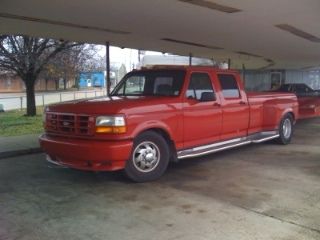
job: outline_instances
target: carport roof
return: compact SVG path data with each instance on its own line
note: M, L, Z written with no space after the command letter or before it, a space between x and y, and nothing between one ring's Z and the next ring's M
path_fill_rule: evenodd
M191 53L195 56L211 58L221 60L232 59L232 68L241 68L243 63L248 68L293 68L306 69L320 66L320 30L319 26L320 18L320 0L270 0L266 1L240 0L110 0L56 0L52 1L34 0L25 1L19 0L2 0L0 12L0 34L25 34L37 36L57 38L101 44L107 41L116 46L158 51L186 55Z

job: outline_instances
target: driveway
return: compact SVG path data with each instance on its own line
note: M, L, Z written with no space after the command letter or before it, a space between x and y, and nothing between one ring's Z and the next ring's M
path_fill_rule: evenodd
M251 240L255 239L264 240L320 240L320 119L299 122L291 145L285 146L269 143L248 146L203 157L186 160L171 165L165 175L158 181L140 184L130 183L120 172L108 173L93 173L61 168L50 168L45 161L44 153L0 160L0 239L78 239L122 239L184 239Z

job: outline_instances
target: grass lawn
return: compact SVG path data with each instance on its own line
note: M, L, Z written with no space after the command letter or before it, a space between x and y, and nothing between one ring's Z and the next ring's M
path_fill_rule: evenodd
M23 115L27 112L24 110L16 110L4 112L0 112L0 136L13 136L29 134L35 134L43 132L43 126L42 117L43 109L41 108L37 108L37 116L33 117L27 117Z

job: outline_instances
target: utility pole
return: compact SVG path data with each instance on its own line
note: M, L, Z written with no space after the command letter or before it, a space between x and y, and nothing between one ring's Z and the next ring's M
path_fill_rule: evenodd
M140 63L141 59L141 55L140 57L141 52L142 51L138 50L138 63Z
M110 96L110 88L111 84L110 73L110 43L108 42L106 42L106 84L107 96Z

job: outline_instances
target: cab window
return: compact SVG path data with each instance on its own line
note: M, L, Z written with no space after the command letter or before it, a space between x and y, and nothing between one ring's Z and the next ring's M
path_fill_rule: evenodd
M237 82L234 76L235 75L227 74L218 74L218 78L222 91L224 98L240 98L240 93Z
M138 71L132 72L126 75L122 81L116 86L111 95L114 96L175 96L179 96L181 90L184 82L185 71L179 70L149 70L144 71Z
M189 99L195 99L200 100L202 96L203 93L206 92L212 93L214 96L214 91L212 85L212 83L210 77L207 73L192 73L189 84L186 94L186 97Z

